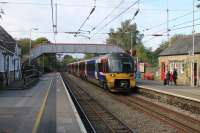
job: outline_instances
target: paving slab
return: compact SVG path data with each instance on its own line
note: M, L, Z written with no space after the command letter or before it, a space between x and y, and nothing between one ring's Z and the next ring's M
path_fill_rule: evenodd
M61 77L59 76L57 79L57 85L56 96L57 100L56 104L57 108L56 114L57 122L57 133L86 133L86 131L80 118L78 114L67 90Z
M49 74L42 76L40 81L33 87L29 89L25 90L21 89L17 90L1 90L0 93L0 132L17 133L26 133L31 132L34 124L37 113L41 105L41 102L50 82L51 78L52 78L52 74Z

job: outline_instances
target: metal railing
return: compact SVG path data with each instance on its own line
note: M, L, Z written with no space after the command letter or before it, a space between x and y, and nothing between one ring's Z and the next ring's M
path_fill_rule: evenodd
M41 74L39 67L31 66L26 66L28 67L24 68L22 74L24 83L24 87L26 87L35 81L37 81L39 78Z

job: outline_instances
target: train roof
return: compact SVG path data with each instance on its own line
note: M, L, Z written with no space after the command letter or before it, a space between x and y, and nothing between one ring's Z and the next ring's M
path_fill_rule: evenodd
M125 53L110 53L112 54L108 54L107 56L113 58L118 58L127 57L131 57L129 54Z
M107 58L105 57L116 58L120 58L124 57L128 58L132 57L128 54L126 53L112 53L108 54L102 55L88 59L78 61L71 63L68 64L68 65L82 62L87 62L93 60L97 60L101 58Z

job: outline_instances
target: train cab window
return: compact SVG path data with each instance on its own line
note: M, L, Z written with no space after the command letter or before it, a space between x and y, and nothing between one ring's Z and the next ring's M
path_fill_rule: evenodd
M130 58L119 58L117 59L111 59L109 63L109 71L112 72L119 72L128 73L133 72L133 64L132 66L133 62Z
M98 70L99 72L103 72L102 65L102 63L98 63Z
M129 63L123 63L122 70L122 72L128 73L131 72L131 64Z

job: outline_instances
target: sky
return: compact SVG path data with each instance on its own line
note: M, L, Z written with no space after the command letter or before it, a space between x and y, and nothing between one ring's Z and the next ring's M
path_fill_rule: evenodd
M170 37L176 34L192 34L192 22L193 16L192 12L193 6L193 0L140 0L139 4L136 4L131 8L124 13L119 17L110 23L106 26L103 26L115 17L132 4L136 2L136 0L96 0L96 5L94 0L53 0L53 4L58 3L57 19L57 23L58 33L56 36L56 42L61 43L99 43L106 43L107 34L110 28L115 28L119 27L121 22L128 19L132 18L137 9L141 9L139 13L136 17L133 22L137 24L140 33L144 34L143 42L145 46L154 50L159 46L162 42L167 40L167 7L169 10L169 21ZM35 28L39 29L36 31L32 31L32 39L35 39L39 37L47 37L50 41L54 42L54 38L52 32L51 5L51 0L4 0L6 1L0 0L0 2L9 2L5 4L0 3L0 7L4 10L5 13L0 20L0 24L16 39L23 38L30 38L30 29ZM81 29L84 33L83 34L92 38L90 40L86 37L79 36L75 37L73 35L64 33L65 32L76 32L89 14L95 4L96 8L92 15L89 18ZM195 7L195 11L194 15L195 19L195 31L199 33L200 15L200 10ZM87 31L89 31L94 27L100 23L102 22L97 29L89 34ZM113 10L112 13L103 23L102 20ZM152 34L161 34L164 36L157 37L153 37ZM114 9L121 2L120 6L115 10ZM199 1L195 0L195 5L197 5Z

